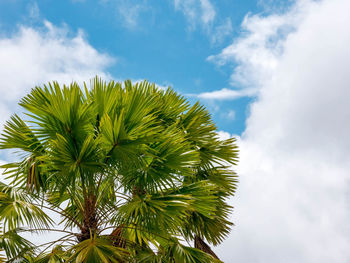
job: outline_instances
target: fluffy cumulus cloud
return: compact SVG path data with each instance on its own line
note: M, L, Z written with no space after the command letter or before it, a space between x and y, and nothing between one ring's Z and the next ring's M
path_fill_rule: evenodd
M89 44L85 38L83 32L73 33L65 26L57 27L46 21L42 28L36 28L25 26L19 27L18 31L10 35L0 38L0 77L2 81L0 88L2 96L0 98L0 125L8 118L19 98L25 95L32 88L36 85L41 85L49 81L55 80L61 83L69 83L74 80L79 82L88 80L96 75L106 78L110 77L106 71L107 67L113 62L113 58L106 54L101 53Z
M259 90L257 99L251 106L251 112L246 129L239 141L241 151L238 172L240 176L240 183L237 195L231 202L235 207L233 219L236 225L228 239L222 246L218 247L218 253L225 262L269 262L303 263L316 262L350 262L350 174L350 141L348 137L350 130L349 118L350 80L350 32L348 28L350 24L350 2L346 0L334 0L310 1L300 0L283 13L264 15L248 15L242 25L244 33L216 57L217 62L223 64L234 62L239 64L232 74L232 81L238 82L248 88L254 87Z

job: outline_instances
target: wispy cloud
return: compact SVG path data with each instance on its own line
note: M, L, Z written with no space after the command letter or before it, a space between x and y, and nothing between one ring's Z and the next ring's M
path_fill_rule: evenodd
M252 89L246 89L236 90L224 88L223 89L210 92L206 92L198 94L197 95L193 94L191 95L202 99L211 100L232 100L237 99L243 97L248 97L255 96L256 94L256 90Z
M119 19L119 20L123 25L129 29L138 29L140 25L140 21L142 14L148 11L149 11L150 7L147 2L147 0L140 1L122 0L117 0L116 3L116 7Z
M216 12L213 6L209 0L174 0L174 5L176 10L181 11L184 15L189 25L189 29L194 30L197 26L201 26L207 28L213 23L216 16Z
M146 79L131 79L131 81L133 84L140 83L146 80L147 81L152 84L153 84L159 89L163 90L167 90L168 87L172 87L173 85L167 82L166 81L161 84L150 81ZM122 82L125 80L120 80L118 81Z
M216 44L220 43L228 36L232 33L232 24L230 18L227 18L223 20L218 20L217 12L214 6L210 0L174 0L174 4L175 10L182 12L186 19L188 23L188 29L192 31L199 28L208 35L212 44Z
M216 12L214 8L214 7L209 0L200 0L201 14L201 19L204 24L209 24L213 22L216 16Z
M40 12L39 7L37 3L38 2L29 2L27 5L28 15L30 19L38 19L40 15Z
M226 118L230 120L234 120L236 117L236 112L233 110L229 110L225 115Z
M121 25L129 30L133 31L144 30L143 25L144 19L148 18L148 22L151 15L152 17L152 12L153 8L149 0L98 0L98 3L104 6L104 7L115 11L115 17L117 22ZM81 0L79 1L85 1Z
M213 28L211 33L210 34L210 38L212 43L214 44L219 43L219 44L223 42L226 38L232 35L233 30L232 23L230 18L226 18L222 23Z

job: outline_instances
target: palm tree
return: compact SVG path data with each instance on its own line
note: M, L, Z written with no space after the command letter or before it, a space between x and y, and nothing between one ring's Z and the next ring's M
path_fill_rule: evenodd
M231 209L225 200L234 194L236 187L236 174L229 168L237 162L237 149L234 139L220 140L210 116L206 109L198 103L191 106L189 102L171 89L163 90L145 81L134 85L129 80L123 84L112 81L107 83L96 77L92 82L89 90L84 82L83 90L75 82L61 88L57 82L35 88L18 103L25 111L26 121L14 114L5 126L0 143L0 149L16 149L20 160L3 165L8 184L0 183L0 219L1 225L0 248L5 252L8 262L218 262L217 257L206 242L216 245L222 242L229 232L232 223L228 219ZM53 241L32 243L24 238L27 232L38 235L53 232L63 234ZM195 248L185 244L194 240Z

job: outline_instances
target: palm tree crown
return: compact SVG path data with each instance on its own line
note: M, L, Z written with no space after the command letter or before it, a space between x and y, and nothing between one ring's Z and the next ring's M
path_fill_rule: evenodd
M236 174L229 168L237 162L237 149L234 139L220 140L210 116L206 109L198 103L192 104L171 89L163 90L145 81L134 85L129 80L123 84L112 81L107 83L96 77L91 82L91 87L82 89L75 83L61 88L57 82L35 88L19 102L25 110L26 120L14 114L6 124L0 142L0 149L17 149L20 161L3 165L8 183L0 182L0 220L1 224L0 247L9 262L215 262L217 258L206 242L217 245L226 237L232 224L228 219L231 209L225 200L234 194L236 187ZM34 244L24 238L23 233L45 234L48 230L62 233L62 237L50 242ZM187 241L195 241L195 248L185 245ZM57 215L49 218L48 211Z

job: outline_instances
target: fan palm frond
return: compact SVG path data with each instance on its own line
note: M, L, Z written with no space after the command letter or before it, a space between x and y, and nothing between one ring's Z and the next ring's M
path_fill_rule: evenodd
M16 150L18 160L3 165L5 175L10 184L0 183L0 223L3 227L0 237L0 249L6 253L6 260L10 262L206 262L219 262L208 244L220 244L230 231L232 224L228 219L232 209L226 200L236 192L237 178L231 167L238 162L238 151L235 139L219 140L217 129L208 111L198 103L191 105L187 99L170 88L163 90L146 81L133 84L130 80L122 83L112 81L107 82L97 77L92 80L89 87L84 83L83 89L76 83L61 86L56 82L35 88L19 102L24 111L24 116L13 115L4 127L0 140L0 149ZM25 232L41 234L49 231L66 235L46 244L32 244L21 236ZM197 240L194 248L182 243ZM56 214L58 219L52 220L48 215L48 211Z

